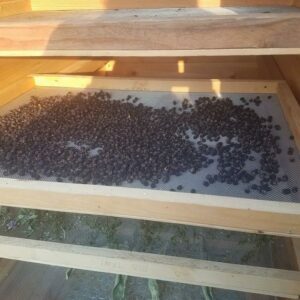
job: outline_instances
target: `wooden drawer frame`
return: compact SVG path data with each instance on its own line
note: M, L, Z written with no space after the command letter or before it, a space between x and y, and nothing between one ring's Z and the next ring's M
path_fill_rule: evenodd
M257 233L262 233L292 237L300 237L300 203L294 203L191 194L152 190L59 183L0 179L0 205L55 211L113 216L201 226ZM300 292L300 272L229 264L125 251L105 249L4 237L0 237L0 257L39 263L97 271L114 273L222 288L298 299ZM21 80L1 91L2 105L35 87L90 88L115 89L116 88L125 90L213 92L258 93L277 93L285 116L294 135L298 148L300 144L300 126L298 118L300 109L290 89L284 81L262 80L172 80L103 78L89 76L55 75L33 75ZM295 240L295 246L299 245L299 240Z
M224 229L278 235L290 237L300 237L300 204L296 203L237 198L219 196L179 193L163 191L89 185L77 185L65 183L26 181L20 181L12 179L0 179L0 186L1 196L0 205L79 213L105 215L202 226ZM277 93L284 112L298 145L300 140L300 127L297 118L300 109L285 81L251 81L229 80L170 80L105 78L86 76L58 75L34 75L6 89L4 99L9 100L8 93L12 92L11 97L16 98L17 88L20 87L20 94L34 87L95 88L110 89L137 90L160 91L179 91L204 92L267 93Z

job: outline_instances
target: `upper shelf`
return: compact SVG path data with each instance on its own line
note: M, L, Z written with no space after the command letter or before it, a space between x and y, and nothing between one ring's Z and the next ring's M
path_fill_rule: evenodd
M271 7L241 8L228 7L226 8L186 8L99 10L58 11L49 11L29 12L0 19L0 56L158 56L233 55L300 54L300 9L295 7Z

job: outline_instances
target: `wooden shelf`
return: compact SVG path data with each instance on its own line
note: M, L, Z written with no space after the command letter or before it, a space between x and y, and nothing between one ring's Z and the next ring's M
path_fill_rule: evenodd
M168 191L94 185L87 185L41 181L24 180L0 178L0 205L6 206L77 213L114 216L172 223L177 223L240 231L295 237L300 237L300 226L299 222L300 204L291 202L263 200L205 194L176 193ZM11 100L18 101L17 97L33 88L37 89L50 88L61 88L65 91L69 88L87 89L88 88L129 90L134 91L170 91L177 92L188 89L189 92L228 93L256 93L277 94L298 146L300 139L298 122L299 108L294 97L285 82L281 81L202 80L133 79L107 78L88 76L36 75L20 81L8 87L1 92L1 106Z
M233 55L300 54L300 9L294 7L270 8L263 7L249 8L234 8L214 8L200 9L196 8L182 9L143 9L109 10L57 11L28 12L20 15L2 18L0 24L0 56L168 56Z

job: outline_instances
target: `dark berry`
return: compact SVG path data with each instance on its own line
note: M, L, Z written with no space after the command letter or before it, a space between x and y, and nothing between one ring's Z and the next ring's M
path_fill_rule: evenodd
M279 131L280 129L281 131L281 126L279 125L275 125L274 128Z
M288 153L287 151L288 155L293 155L294 153L294 148L290 147L288 149Z

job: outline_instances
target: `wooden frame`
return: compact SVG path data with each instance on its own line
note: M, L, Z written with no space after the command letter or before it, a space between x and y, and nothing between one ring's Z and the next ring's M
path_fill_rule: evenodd
M0 257L11 259L57 266L94 271L156 279L189 284L208 286L217 288L230 289L245 292L298 299L300 294L300 272L273 269L209 261L152 254L83 246L31 240L7 237L0 236Z
M44 7L41 1L36 1L32 8L38 12L28 12L12 18L0 20L0 56L145 56L176 56L253 55L300 54L300 13L296 7L295 11L279 12L273 9L267 13L261 8L232 10L219 8L192 9L192 13L186 10L168 9L158 17L156 10L143 9L135 10L101 10L63 11L58 14L43 10L44 8L64 10L68 8L79 9L86 5L86 1L68 2L61 6L59 1L47 2ZM101 6L101 2L92 0L90 8ZM119 8L124 1L117 0L115 5ZM145 1L156 6L159 2ZM202 7L203 0L196 0Z
M0 205L46 210L114 216L129 218L150 220L173 223L177 223L248 232L295 237L300 237L300 204L296 203L272 201L194 194L178 193L163 191L89 185L27 181L8 179L0 179ZM300 108L285 82L281 81L200 80L166 80L106 78L87 76L49 75L35 75L26 79L25 90L21 89L20 94L34 86L39 87L108 88L113 89L117 87L124 90L191 91L213 92L217 94L221 92L233 92L278 93L286 117L299 145L300 137L300 126L298 118ZM17 96L12 88L14 98Z

